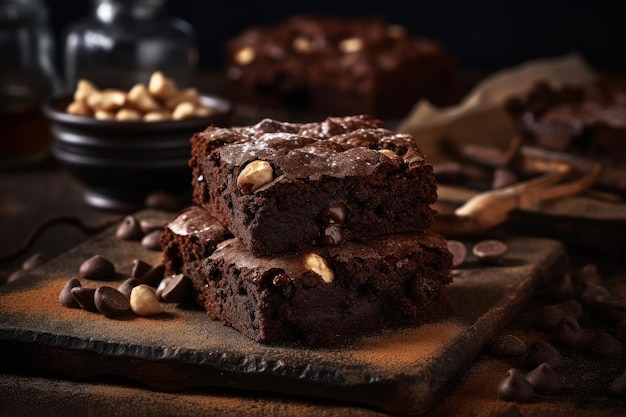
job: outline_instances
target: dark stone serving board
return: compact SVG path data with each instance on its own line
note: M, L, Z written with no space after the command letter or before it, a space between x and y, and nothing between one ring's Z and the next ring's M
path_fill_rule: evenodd
M58 296L68 278L77 277L79 265L94 254L100 254L114 261L121 280L130 274L133 259L138 258L154 264L160 261L162 254L142 248L138 242L117 240L114 227L28 273L24 278L0 288L0 365L59 372L74 379L109 376L123 377L140 382L155 390L207 389L213 387L293 395L363 405L397 415L418 415L426 412L445 394L452 384L468 367L491 337L505 326L524 305L538 286L555 274L565 270L568 260L562 245L554 240L530 238L507 239L510 249L502 265L485 267L471 261L462 269L455 271L455 278L449 289L454 308L450 316L418 326L394 330L389 329L348 341L340 346L313 348L297 345L266 346L248 339L236 331L206 317L205 313L197 308L166 305L166 313L153 319L128 315L116 320L78 309L63 308L59 303ZM169 213L147 210L136 214L141 218L169 218ZM83 287L95 287L105 284L116 286L119 282L96 282L82 279Z

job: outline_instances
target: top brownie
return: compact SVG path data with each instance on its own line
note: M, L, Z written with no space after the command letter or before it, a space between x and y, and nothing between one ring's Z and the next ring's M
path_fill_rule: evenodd
M193 171L193 200L217 219L253 253L259 255L293 251L308 246L339 245L347 240L357 240L390 233L421 232L430 228L435 217L431 205L436 201L437 191L432 166L425 158L412 136L393 132L384 128L381 120L364 115L329 119L319 123L285 123L267 119L253 126L226 128L210 127L192 137L191 167Z
M235 100L260 105L292 108L296 107L323 115L371 114L381 118L402 117L423 97L438 105L450 104L454 98L457 67L456 61L438 42L422 37L410 36L401 26L389 24L381 17L344 18L304 15L292 18L273 26L250 28L231 40L227 46L225 68L230 94Z

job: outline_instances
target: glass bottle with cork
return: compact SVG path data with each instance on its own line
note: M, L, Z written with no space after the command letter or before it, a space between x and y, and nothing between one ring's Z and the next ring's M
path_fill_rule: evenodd
M64 35L64 64L66 89L73 92L79 79L87 79L100 88L116 88L127 90L137 83L147 84L153 71L162 71L167 77L172 79L182 88L193 86L198 59L197 37L194 29L185 21L169 16L165 12L166 0L95 0L91 15L68 26Z

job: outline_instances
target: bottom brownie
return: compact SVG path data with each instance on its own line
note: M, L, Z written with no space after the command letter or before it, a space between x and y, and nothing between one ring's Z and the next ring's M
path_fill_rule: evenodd
M451 281L450 271L452 258L444 238L431 233L388 235L371 239L366 242L347 242L338 247L311 247L308 251L274 256L256 257L238 239L232 238L219 243L211 255L198 263L198 254L209 252L213 244L192 234L176 234L176 230L186 230L180 225L193 220L196 229L200 230L199 219L177 218L166 229L164 240L170 242L169 250L165 251L166 263L171 268L183 268L169 273L184 272L193 280L198 303L203 306L211 318L218 319L252 339L261 342L300 340L314 344L336 342L338 336L354 335L388 326L417 323L448 310L446 287ZM174 256L178 261L173 262L166 258Z

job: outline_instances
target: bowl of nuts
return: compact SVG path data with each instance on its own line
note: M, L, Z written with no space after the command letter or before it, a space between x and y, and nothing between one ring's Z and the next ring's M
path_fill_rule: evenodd
M128 91L113 89L100 89L86 80L79 81L73 94L52 97L43 104L43 112L49 120L53 140L52 153L85 188L85 201L92 206L101 208L126 211L140 208L146 196L155 191L164 191L182 198L189 195L191 172L188 165L191 136L211 125L224 126L230 119L233 109L229 101L221 97L201 94L195 89L178 89L174 83L160 72L154 72L147 85L137 84Z

